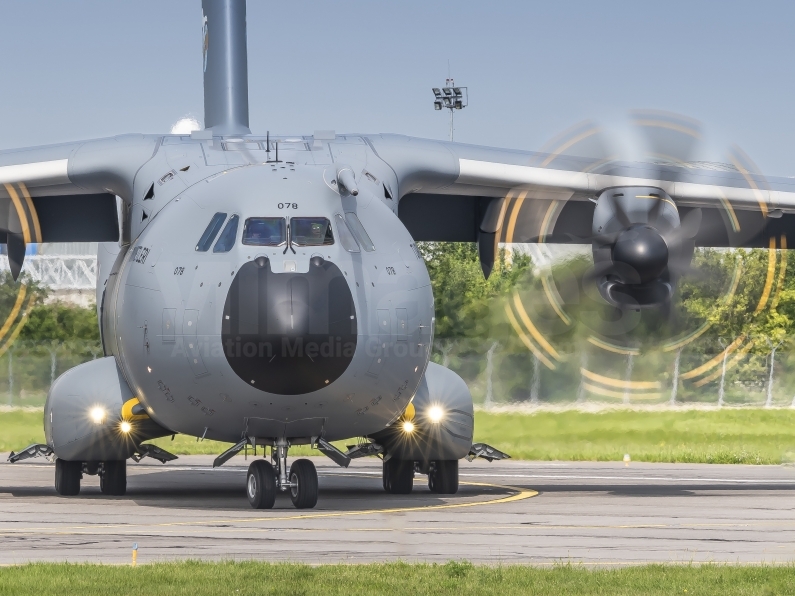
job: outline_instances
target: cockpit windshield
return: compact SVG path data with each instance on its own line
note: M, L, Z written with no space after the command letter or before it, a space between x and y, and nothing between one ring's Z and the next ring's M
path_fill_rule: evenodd
M334 244L334 240L329 220L323 217L301 217L290 219L291 242L298 246L315 246L330 245Z
M254 217L246 219L243 234L243 244L247 245L262 246L281 246L287 241L286 223L284 218L278 217Z

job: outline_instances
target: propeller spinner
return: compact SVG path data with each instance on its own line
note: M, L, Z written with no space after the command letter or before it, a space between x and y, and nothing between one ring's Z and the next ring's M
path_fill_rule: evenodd
M683 230L677 206L662 189L643 187L610 188L600 194L594 213L592 242L594 261L594 268L591 275L604 299L618 307L644 308L656 306L670 299L680 270L688 265L693 254L694 246L691 235Z

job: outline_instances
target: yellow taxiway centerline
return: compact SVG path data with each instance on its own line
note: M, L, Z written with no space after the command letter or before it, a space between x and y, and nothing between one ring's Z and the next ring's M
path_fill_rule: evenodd
M56 527L17 528L0 530L0 535L16 535L30 533L59 534L65 534L69 531L84 530L94 531L105 529L161 528L180 526L203 526L219 524L263 522L272 522L296 520L370 515L374 514L397 513L438 510L502 504L528 499L538 495L538 491L516 487L486 483L462 482L461 485L495 488L506 490L516 491L516 493L505 497L483 501L402 507L369 510L303 514L277 517L265 517L230 519L202 520L179 522L171 522L151 524L105 524Z

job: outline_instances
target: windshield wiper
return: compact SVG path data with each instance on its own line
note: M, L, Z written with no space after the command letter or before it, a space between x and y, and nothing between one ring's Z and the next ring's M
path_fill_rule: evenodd
M283 252L285 255L288 249L292 250L293 254L296 254L296 252L292 245L291 228L289 224L287 226L287 243Z

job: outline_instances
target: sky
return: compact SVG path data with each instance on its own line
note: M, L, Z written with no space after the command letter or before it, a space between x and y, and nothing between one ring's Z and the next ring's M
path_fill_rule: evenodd
M764 1L528 1L341 0L332 2L248 0L248 31L251 128L255 133L310 134L317 129L367 133L391 132L437 139L448 138L448 114L433 111L431 87L443 85L448 73L469 89L469 107L456 114L455 141L534 151L568 128L584 120L594 120L610 131L624 131L627 111L638 108L664 109L700 120L707 135L701 157L719 160L726 146L737 143L765 174L795 176L795 34L795 3ZM202 120L201 1L195 0L0 0L0 149L110 136L128 132L167 133L176 120L188 114Z

